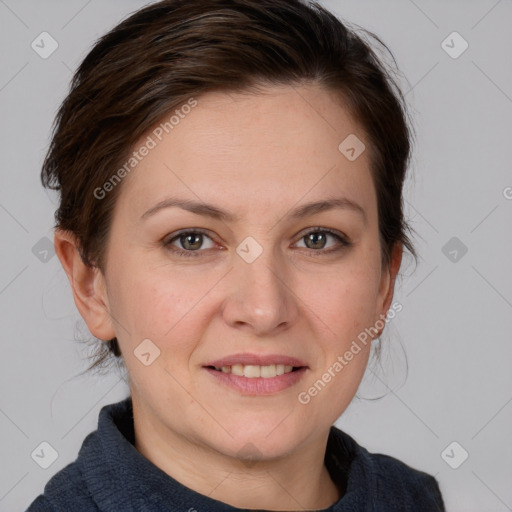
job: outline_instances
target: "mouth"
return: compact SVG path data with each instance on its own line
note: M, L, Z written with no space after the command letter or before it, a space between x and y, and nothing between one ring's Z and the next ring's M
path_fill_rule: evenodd
M259 365L250 365L234 364L236 365L212 366L206 366L206 368L227 374L230 374L242 377L251 378L276 378L274 377L297 371L305 367L280 364L274 364L261 366Z
M301 380L309 367L302 361L296 358L279 355L269 355L265 356L252 354L238 354L209 362L202 367L222 386L230 388L244 395L272 395L291 387Z

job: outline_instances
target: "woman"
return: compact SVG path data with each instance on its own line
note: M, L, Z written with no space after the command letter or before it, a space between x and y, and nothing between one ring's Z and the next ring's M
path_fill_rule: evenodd
M55 474L28 511L116 511L327 510L424 511L445 510L436 479L389 456L370 453L333 425L353 398L364 373L373 340L379 338L392 305L393 291L404 247L414 255L402 209L402 191L410 150L410 136L401 92L367 43L319 5L292 0L167 0L144 7L99 40L79 68L57 118L54 136L42 171L43 184L61 191L55 236L55 249L71 283L75 302L92 335L101 342L94 368L115 357L126 368L131 396L100 411L98 429L86 438L76 461Z

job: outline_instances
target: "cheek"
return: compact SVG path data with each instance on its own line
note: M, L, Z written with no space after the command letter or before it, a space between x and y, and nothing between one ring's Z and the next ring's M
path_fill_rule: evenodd
M327 275L316 277L314 286L303 284L301 296L304 301L323 323L326 331L331 336L326 336L336 348L341 349L340 345L355 338L361 332L375 322L375 313L377 309L380 272L370 265L361 260L358 264L348 265L341 271Z
M200 314L200 299L208 290L199 290L200 283L185 278L184 274L171 276L160 268L136 273L123 273L122 279L117 280L116 294L117 300L112 314L126 325L126 329L116 330L131 382L142 394L153 393L157 390L175 389L169 396L175 395L180 390L174 378L183 383L188 379L190 358L201 337L202 323L204 316ZM155 361L148 366L144 366L136 357L137 347L146 339L151 340L160 352ZM189 405L190 397L186 393L180 398L182 407Z
M115 276L112 282L114 300L110 303L112 315L127 328L119 332L121 343L136 346L143 339L148 338L154 341L159 347L164 348L165 340L172 339L174 349L187 344L187 336L182 336L184 328L190 329L190 315L196 307L201 307L198 303L207 290L205 282L200 280L190 279L178 270L171 273L161 269L143 269L139 268L131 272L125 271Z

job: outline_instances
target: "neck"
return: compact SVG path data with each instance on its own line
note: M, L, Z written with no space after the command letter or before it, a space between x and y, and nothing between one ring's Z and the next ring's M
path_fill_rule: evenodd
M329 507L341 498L341 493L332 480L324 463L325 450L329 431L325 433L289 455L278 458L255 461L241 460L220 453L207 446L176 433L155 422L143 421L134 408L135 447L145 457L167 474L185 486L201 494L238 508L247 509L254 508L272 510L317 510Z

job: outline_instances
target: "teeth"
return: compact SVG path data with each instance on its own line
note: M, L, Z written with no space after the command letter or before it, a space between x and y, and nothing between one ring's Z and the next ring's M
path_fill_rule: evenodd
M264 378L269 378L274 377L278 374L277 373L276 365L270 365L266 366L261 366L260 372L260 376Z
M248 378L253 378L260 377L261 375L261 367L253 365L245 365L243 369L243 375Z
M237 365L233 365L231 368L231 373L238 376L243 376L243 366L238 364Z
M230 373L237 376L243 376L247 378L256 378L260 377L265 378L271 378L288 373L292 372L294 366L288 365L281 365L283 364L261 366L255 365L248 365L234 364L236 365L229 366L215 367L215 369L224 373Z

